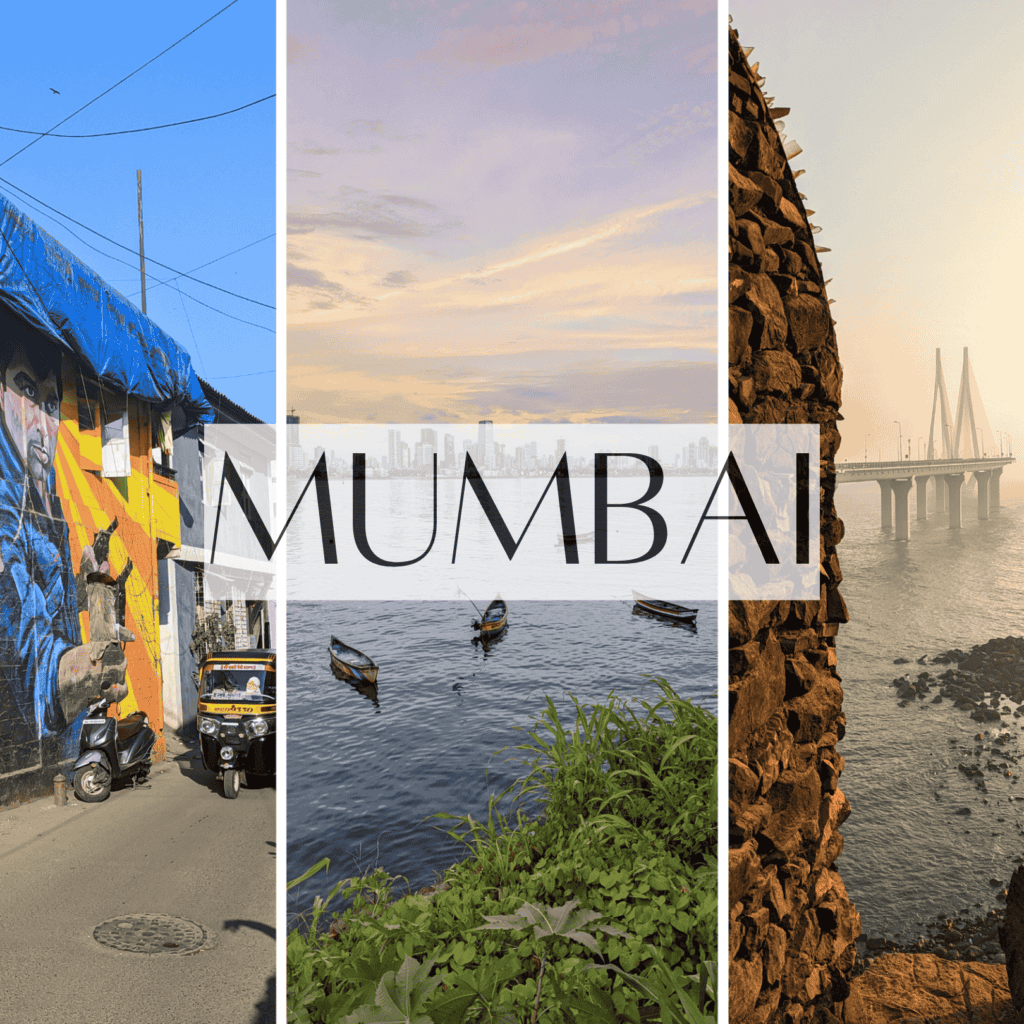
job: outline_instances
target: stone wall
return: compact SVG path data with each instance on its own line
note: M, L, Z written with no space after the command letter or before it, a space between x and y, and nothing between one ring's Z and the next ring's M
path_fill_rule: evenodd
M730 1018L737 1022L830 1021L835 1003L845 998L861 923L835 866L844 843L838 829L851 810L838 784L844 764L835 747L846 731L834 636L849 616L838 588L842 576L835 550L844 533L833 503L842 375L835 332L812 227L775 121L789 112L765 99L756 63L752 68L734 30L730 29L729 196L730 264L730 421L738 423L819 423L821 435L821 601L730 602L729 883Z

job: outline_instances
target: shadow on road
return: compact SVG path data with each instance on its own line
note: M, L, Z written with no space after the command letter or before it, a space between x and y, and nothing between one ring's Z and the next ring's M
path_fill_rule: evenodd
M275 1024L276 994L276 975L267 978L264 996L254 1007L255 1012L250 1024Z
M248 928L263 933L273 940L276 940L276 931L274 927L259 921L244 919L231 919L223 922L222 928L226 931L236 932L243 928Z
M180 771L183 776L191 781L204 786L211 792L220 792L220 784L215 773L211 772L203 767L201 759L197 756L193 757L189 752L175 757L175 761L179 766Z

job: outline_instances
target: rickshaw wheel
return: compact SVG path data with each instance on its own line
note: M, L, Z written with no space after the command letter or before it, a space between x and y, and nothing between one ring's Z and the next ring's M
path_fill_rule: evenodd
M240 789L240 774L238 770L230 769L226 769L224 773L223 784L223 792L226 799L234 799L238 796Z

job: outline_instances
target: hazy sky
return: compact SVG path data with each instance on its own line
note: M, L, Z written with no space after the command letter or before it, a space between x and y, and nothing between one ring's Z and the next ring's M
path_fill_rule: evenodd
M828 0L735 0L729 7L742 44L749 47L776 105L792 107L782 130L804 148L791 165L808 171L797 180L822 231L815 240L833 251L822 255L844 370L841 459L863 459L866 441L869 458L896 458L898 429L912 441L912 458L928 444L936 347L940 349L954 417L965 345L992 429L1013 436L1015 454L1024 455L1024 406L1019 398L1024 365L1020 342L1019 232L1024 220L1024 111L1018 89L1024 5L1011 2L960 5L904 0L898 4ZM998 438L984 443L989 455L998 450Z
M271 99L228 116L160 130L86 138L45 137L18 155L13 155L36 136L22 132L46 132L225 7L229 0L188 0L152 5L106 0L101 4L6 4L4 10L5 47L0 113L0 192L136 305L140 303L136 169L142 169L148 315L188 351L198 374L252 413L271 422L275 417L275 99ZM64 135L121 132L222 113L275 93L275 5L273 0L240 0L148 66L54 130ZM246 298L242 299L183 277L172 284L158 284L176 276L157 261ZM110 237L107 242L81 224Z
M715 416L715 174L716 12L712 0L506 3L354 2L327 4L293 0L288 4L289 402L303 417L323 422L458 420L598 419L612 417L706 420Z

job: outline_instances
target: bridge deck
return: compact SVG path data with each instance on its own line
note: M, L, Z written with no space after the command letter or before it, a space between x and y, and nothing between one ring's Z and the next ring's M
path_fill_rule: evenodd
M983 472L1013 464L1016 460L1009 455L989 458L971 459L915 460L871 462L841 463L836 467L837 483L901 479L907 479L920 476L956 474L970 472Z

